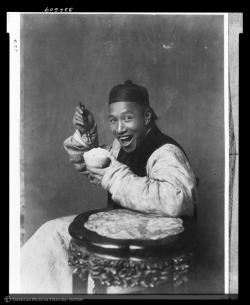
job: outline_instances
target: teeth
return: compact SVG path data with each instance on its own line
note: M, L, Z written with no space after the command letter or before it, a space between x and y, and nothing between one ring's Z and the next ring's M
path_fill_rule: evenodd
M130 136L125 136L127 137L120 137L121 140L125 140L130 138Z

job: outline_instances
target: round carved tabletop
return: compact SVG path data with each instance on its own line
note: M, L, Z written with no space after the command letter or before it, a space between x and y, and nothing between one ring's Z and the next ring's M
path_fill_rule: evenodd
M99 209L95 210L87 211L78 215L69 226L69 232L73 239L80 245L85 246L88 251L98 254L109 255L119 258L124 258L131 259L136 258L140 259L152 257L160 258L177 252L181 249L191 246L196 243L198 238L197 223L192 218L188 217L182 218L183 222L184 231L178 234L155 240L121 239L116 239L102 236L95 232L86 228L84 225L88 220L89 216L105 211L109 211L106 209Z

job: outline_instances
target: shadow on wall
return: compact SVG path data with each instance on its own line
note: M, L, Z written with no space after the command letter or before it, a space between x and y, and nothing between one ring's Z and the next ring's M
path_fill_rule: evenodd
M199 194L198 217L204 237L202 241L204 251L208 256L212 253L213 259L223 265L224 233L224 147L223 64L223 16L125 15L39 15L27 14L21 16L21 100L23 129L22 136L24 179L25 223L25 242L45 222L54 218L75 214L87 210L106 206L106 191L91 184L73 168L63 147L63 141L74 133L72 120L76 105L81 102L92 111L98 124L100 144L112 142L112 138L106 118L109 91L112 87L129 79L146 86L149 92L151 105L159 117L158 125L162 131L177 140L187 152L196 176L200 178Z

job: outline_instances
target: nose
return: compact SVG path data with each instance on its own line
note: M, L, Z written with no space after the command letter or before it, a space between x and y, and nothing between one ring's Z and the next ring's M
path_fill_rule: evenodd
M122 121L118 121L116 128L116 131L118 134L123 132L124 131L124 127L125 127Z

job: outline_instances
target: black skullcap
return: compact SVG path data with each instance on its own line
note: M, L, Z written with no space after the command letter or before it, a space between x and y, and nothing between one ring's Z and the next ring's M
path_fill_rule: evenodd
M149 106L149 96L146 88L142 86L134 84L131 80L127 80L124 84L120 84L112 88L109 97L109 104L115 103L118 102L126 101L138 103L147 106Z

